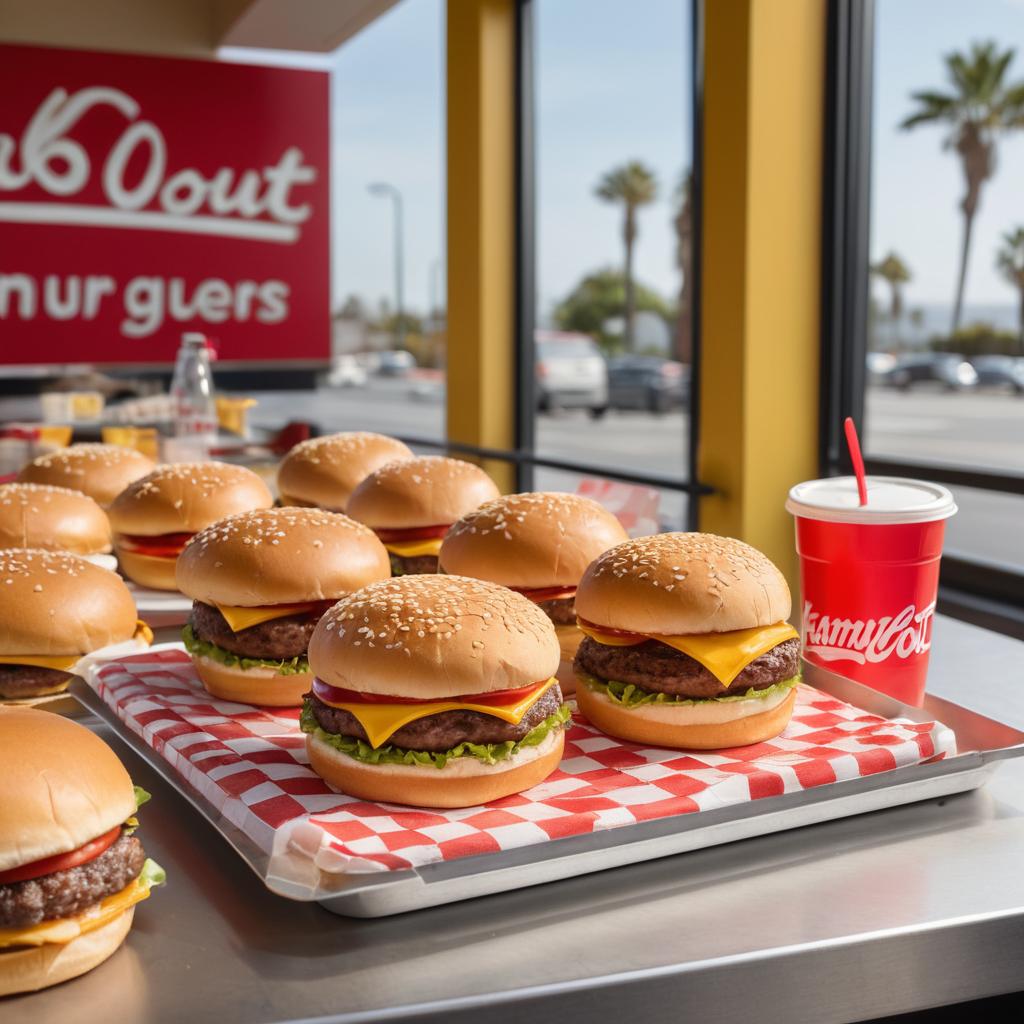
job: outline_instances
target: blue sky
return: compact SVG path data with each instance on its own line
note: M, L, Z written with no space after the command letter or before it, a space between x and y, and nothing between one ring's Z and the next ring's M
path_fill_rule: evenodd
M594 198L592 189L604 170L633 157L652 166L661 184L660 200L642 212L636 259L638 279L671 297L679 288L671 223L673 190L689 160L689 4L680 0L535 0L538 157L538 294L543 314L589 270L621 262L620 212ZM406 303L416 311L428 308L432 277L444 263L444 0L405 0L325 60L333 70L334 246L333 273L336 303L355 293L373 306L393 292L390 205L367 194L367 183L385 179L400 188L406 201ZM906 292L907 306L948 304L953 289L960 236L961 173L956 156L941 150L941 129L897 130L915 89L944 86L941 54L988 37L1022 51L1011 67L1010 79L1024 79L1024 0L877 0L872 258L895 248L914 273ZM993 261L1000 234L1024 220L1024 134L1001 141L997 176L985 188L976 225L967 289L968 304L1014 304L1016 294L995 272Z

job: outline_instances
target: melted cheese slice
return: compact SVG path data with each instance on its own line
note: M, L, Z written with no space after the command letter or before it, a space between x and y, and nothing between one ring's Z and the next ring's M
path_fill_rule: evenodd
M266 606L247 607L233 606L216 603L217 607L234 633L255 625L278 618L313 610L317 605L316 601L301 603Z
M389 542L384 544L388 551L400 557L416 557L430 555L437 556L440 551L443 538L432 538L428 539L405 542Z
M318 695L318 699L332 707L344 710L353 715L363 727L372 746L377 748L387 741L393 733L411 722L424 717L448 711L463 710L475 711L492 716L513 724L518 724L529 710L556 681L552 678L541 683L518 703L502 706L453 701L441 701L412 704L397 704L337 703L326 700Z
M145 642L148 645L152 645L154 638L153 630L142 620L137 620L134 637Z
M49 921L21 928L0 928L0 949L15 946L40 946L46 944L63 944L106 925L136 904L149 897L151 888L136 878L124 889L104 899L101 903L77 916Z
M68 672L77 664L82 655L47 656L27 655L15 655L7 656L0 656L0 664L5 664L25 666L31 666Z
M799 637L797 632L789 623L781 622L771 626L717 633L681 636L646 634L640 639L629 639L608 634L581 623L579 627L585 634L600 643L610 646L633 646L647 639L653 639L679 650L700 663L727 688L741 671L760 656L786 640Z

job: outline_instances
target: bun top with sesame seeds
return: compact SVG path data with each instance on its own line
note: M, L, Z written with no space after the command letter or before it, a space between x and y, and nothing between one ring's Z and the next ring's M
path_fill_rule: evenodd
M373 531L342 514L315 509L287 507L258 510L231 515L202 530L191 539L176 562L177 587L194 600L246 607L337 599L365 585L390 577L389 555Z
M293 447L284 458L278 470L278 483L282 504L313 506L344 512L351 493L367 475L388 462L412 457L413 453L403 442L387 436L370 432L346 432L312 438Z
M253 471L241 466L211 461L162 465L130 485L115 499L108 512L112 528L117 533L141 536L157 536L170 533L196 532L230 514L273 506L273 498L265 483Z
M130 592L119 575L73 555L30 549L0 549L0 654L7 656L27 655L42 656L80 655L132 638L136 628L136 609Z
M459 519L445 537L440 553L440 564L443 571L492 581L507 586L527 589L576 586L590 562L609 548L629 538L617 518L596 502L579 494L533 492L503 496L488 502Z
M20 547L61 550L83 555L106 553L111 550L111 530L107 516L101 507L89 496L79 491L44 484L24 483L0 484L0 548Z
M327 684L360 692L421 699L445 698L519 688L551 678L559 667L560 649L553 624L544 612L528 599L493 583L448 575L410 575L372 584L338 602L319 622L310 641L308 656L314 673Z
M498 488L484 470L467 461L439 456L420 456L411 459L389 463L369 475L356 489L350 497L347 509L349 515L375 529L407 529L451 524L483 503L499 496Z
M646 634L691 635L768 626L787 619L791 612L790 590L781 572L765 555L739 540L701 533L667 533L630 540L605 552L590 565L579 585L576 596L576 609L580 618L599 626Z
M107 507L126 486L153 470L154 462L136 449L106 444L82 443L41 455L23 467L18 476L18 481L45 484L68 488L87 494L103 507Z

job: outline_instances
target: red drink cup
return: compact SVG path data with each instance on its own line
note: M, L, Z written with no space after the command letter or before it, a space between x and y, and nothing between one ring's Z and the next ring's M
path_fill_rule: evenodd
M885 477L867 477L868 505L860 507L855 477L839 477L800 483L791 489L785 508L795 515L797 551L800 557L802 609L801 620L803 655L809 662L869 686L911 706L923 703L945 523L957 508L948 489L928 482Z

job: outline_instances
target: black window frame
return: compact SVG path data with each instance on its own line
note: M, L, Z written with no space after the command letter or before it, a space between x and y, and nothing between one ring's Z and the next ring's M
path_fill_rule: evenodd
M822 476L851 474L852 468L840 428L844 418L851 415L859 425L863 421L864 407L870 250L871 148L875 0L829 0L826 59L822 239L822 294L819 463ZM941 564L938 611L1024 639L1024 573L947 548ZM865 457L866 470L871 474L925 478L943 484L1024 496L1024 476L935 462Z

